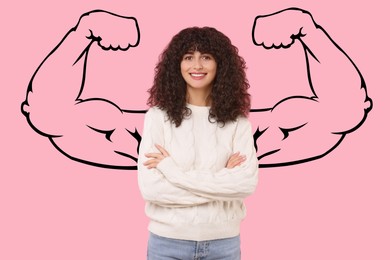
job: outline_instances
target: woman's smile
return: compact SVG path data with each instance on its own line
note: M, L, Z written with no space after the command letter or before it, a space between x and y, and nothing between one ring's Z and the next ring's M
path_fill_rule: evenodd
M207 74L208 73L190 73L191 77L195 80L200 80L204 79Z

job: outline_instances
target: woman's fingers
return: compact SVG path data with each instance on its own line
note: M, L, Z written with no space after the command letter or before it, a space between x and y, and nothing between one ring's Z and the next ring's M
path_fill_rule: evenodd
M147 166L148 169L155 168L156 168L159 163L165 158L169 156L169 154L163 147L159 145L155 145L156 147L160 152L161 153L147 153L146 152L145 157L150 158L148 161L144 162L143 166Z
M156 168L158 164L161 160L165 158L162 154L156 153L149 153L144 155L146 156L144 157L150 158L152 158L143 163L144 166L147 166L148 169L152 168Z
M145 162L144 163L144 167L145 165L148 169L155 168L156 168L158 164L161 161L156 159L155 159L151 159L149 160Z
M227 163L226 168L233 168L240 165L246 160L246 156L244 155L240 155L240 153L238 152L233 154L232 154L229 159Z
M148 153L144 155L146 156L144 157L151 158L164 158L165 156L159 153Z
M245 156L239 156L238 158L234 159L231 163L232 168L236 167L234 166L238 166L247 159L246 158Z
M163 155L166 157L170 155L169 154L162 146L156 144L156 147L161 153Z

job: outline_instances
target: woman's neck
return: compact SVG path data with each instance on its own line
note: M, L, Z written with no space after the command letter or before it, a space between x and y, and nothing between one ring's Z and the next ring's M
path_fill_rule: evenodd
M211 100L210 96L211 90L202 90L198 89L198 90L191 89L187 89L187 93L186 102L193 105L198 106L210 106L211 104Z

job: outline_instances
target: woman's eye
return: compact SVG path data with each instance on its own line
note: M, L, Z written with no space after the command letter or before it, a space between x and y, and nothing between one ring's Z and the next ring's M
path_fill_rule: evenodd
M192 56L184 56L184 58L182 59L187 60L192 60Z
M212 57L208 55L206 55L202 57L204 58L202 59L207 60L212 60Z

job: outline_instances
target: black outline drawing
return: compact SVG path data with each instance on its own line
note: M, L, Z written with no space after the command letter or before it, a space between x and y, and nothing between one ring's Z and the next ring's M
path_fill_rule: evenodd
M340 134L340 139L336 144L325 152L321 154L312 157L294 161L277 163L275 164L259 164L260 168L285 166L303 163L322 158L334 150L342 142L346 135L356 130L363 124L372 108L372 100L368 97L364 78L358 68L352 60L346 53L329 35L320 25L316 24L310 12L297 8L287 8L268 15L258 15L255 19L252 29L252 40L254 45L262 47L266 49L278 49L282 48L286 49L290 47L298 40L301 44L304 50L306 63L308 83L313 94L313 97L298 96L294 96L286 98L278 102L274 107L266 109L251 109L251 112L258 112L271 111L282 102L292 98L300 98L314 100L318 97L313 86L310 73L310 68L308 56L312 56L317 62L320 62L314 54L302 39L304 35L301 28L297 34L290 35L291 41L289 44L283 45L284 44L267 46L263 43L265 42L257 43L255 35L255 31L258 19L275 15L290 10L300 11L310 16L312 21L317 29L321 30L324 33L337 49L345 55L353 66L360 77L361 83L361 88L365 90L366 96L365 102L369 103L369 106L365 110L363 119L354 127L343 132L333 133L334 134ZM298 130L306 124L304 124L290 129L284 129L280 128L284 135L284 139L288 138L289 133ZM258 128L254 134L255 145L257 139L267 130L259 131ZM259 160L264 157L279 151L275 150L262 155L258 157Z
M138 46L140 42L140 30L136 18L122 16L102 10L94 10L81 16L76 26L69 31L60 42L48 55L37 68L30 81L27 91L26 98L21 107L23 113L32 129L41 135L47 137L55 148L67 157L78 162L104 168L136 170L137 167L133 165L126 166L120 165L113 165L86 160L69 154L56 143L56 138L62 137L62 135L49 133L35 125L30 116L29 105L29 95L34 92L34 80L43 65L57 50L71 33L76 31L83 18L91 15L104 13L116 17L133 21L137 35L137 42L123 46L119 45L115 46L101 44L103 38L99 35L95 35L93 30L89 30L91 35L87 37L90 41L88 45L75 61L73 65L81 61L84 61L83 72L79 93L75 99L75 106L92 101L105 102L116 109L123 114L143 114L147 110L124 110L111 101L102 98L80 99L83 90L86 77L86 70L89 51L91 46L96 42L104 51L125 51ZM368 113L372 108L372 101L367 95L366 85L363 77L361 73L350 57L346 54L342 48L338 46L323 28L314 22L312 15L308 12L297 8L289 8L267 15L260 15L255 18L252 29L252 40L254 45L268 49L285 49L290 47L296 42L300 43L304 49L307 73L307 77L313 96L309 97L305 96L294 96L288 97L280 101L271 108L252 108L250 112L255 113L271 112L278 106L283 103L292 99L304 99L316 102L318 97L312 82L310 67L310 57L320 63L310 47L306 45L303 39L305 35L302 29L290 36L291 40L288 44L281 43L277 45L273 43L271 46L256 40L256 32L259 20L265 18L280 14L287 11L295 11L303 13L310 16L316 28L322 31L339 51L345 55L354 67L360 77L361 83L361 89L364 90L366 97L364 102L367 104L364 110L364 116L356 125L351 128L341 132L333 132L332 134L339 136L339 140L325 152L308 157L290 161L266 164L261 164L261 159L279 152L280 149L271 150L259 156L259 167L278 167L303 163L321 158L332 152L342 142L346 135L358 129L365 121ZM109 129L101 129L87 124L86 126L93 132L103 135L107 142L112 142L111 137L116 130L115 126ZM283 140L289 138L290 134L306 126L306 122L291 128L286 128L278 127L283 136ZM257 141L262 135L268 131L268 128L262 129L257 128L254 134L255 147L257 151ZM126 152L114 150L116 154L130 159L133 163L137 162L137 157ZM138 143L137 154L141 137L136 128L135 131L125 129L132 138L136 139Z

